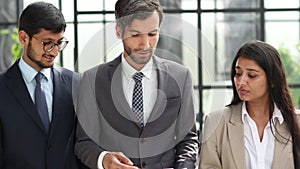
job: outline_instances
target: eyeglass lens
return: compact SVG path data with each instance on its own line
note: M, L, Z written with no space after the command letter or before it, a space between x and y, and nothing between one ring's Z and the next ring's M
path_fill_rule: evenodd
M53 50L55 47L56 46L58 46L58 50L61 51L65 48L68 42L69 41L61 41L57 43L52 42L44 43L44 50L49 52Z

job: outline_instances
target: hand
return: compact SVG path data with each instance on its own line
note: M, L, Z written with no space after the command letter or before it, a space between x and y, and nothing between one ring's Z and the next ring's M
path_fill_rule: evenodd
M104 156L102 164L103 164L104 169L139 169L136 167L132 165L134 165L132 161L128 158L121 152L109 152Z

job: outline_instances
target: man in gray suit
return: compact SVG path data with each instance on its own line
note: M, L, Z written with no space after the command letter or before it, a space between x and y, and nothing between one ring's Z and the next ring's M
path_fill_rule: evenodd
M165 60L153 55L159 38L159 31L162 19L162 8L157 0L117 0L115 7L115 13L117 21L116 28L117 37L123 41L124 52L112 61L95 67L84 72L80 86L77 108L78 117L80 124L77 129L75 151L80 160L92 169L103 168L107 169L116 168L134 169L139 168L157 169L162 168L195 168L196 158L199 146L195 124L195 113L193 101L193 88L191 75L188 68L171 61Z

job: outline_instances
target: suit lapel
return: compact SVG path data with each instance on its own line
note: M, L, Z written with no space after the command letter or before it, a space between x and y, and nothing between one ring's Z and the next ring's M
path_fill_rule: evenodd
M244 139L240 138L244 138L243 123L242 125L241 116L241 104L239 104L239 106L234 107L233 111L232 116L228 125L228 131L230 140L229 140L232 150L233 158L236 164L236 168L241 169L245 169L246 164L245 159L244 143ZM290 156L292 151L292 146L290 140L291 140L291 136L287 128L286 123L284 123L280 125L278 121L277 121L275 125L276 130L276 137L278 140L275 139L275 145L274 156L273 160L272 169L280 169L285 168L285 159L289 158L289 154Z
M67 89L66 82L66 81L62 75L56 68L52 68L53 78L53 105L51 125L50 130L50 134L52 133L53 129L58 121L59 121L60 116L61 116L64 109L64 96L68 94L65 89Z
M246 169L245 153L244 148L244 129L241 118L241 104L237 105L239 106L234 106L234 108L232 110L232 116L228 124L227 123L228 127L229 141L232 151L233 158L235 162L236 166L236 168L241 169Z
M110 122L113 127L121 131L128 129L127 130L128 134L135 137L136 133L137 133L141 130L140 126L136 122L136 118L129 105L124 94L122 82L122 72L121 59L121 55L114 60L108 63L108 70L107 68L108 73L107 75L103 74L106 72L98 72L98 71L103 69L98 69L96 74L96 80L95 82L96 88L95 88L97 103L101 112L106 120ZM106 80L99 81L99 79L104 79ZM103 76L108 76L108 78L104 78ZM110 98L110 101L106 100ZM125 126L126 123L126 128Z
M124 94L122 82L122 70L121 61L121 57L122 56L118 57L116 61L111 64L112 67L109 70L109 78L111 82L111 91L113 102L115 99L117 104L115 105L119 112L125 112L121 114L128 119L131 119L131 121L135 121L137 120L133 112L128 103ZM137 122L136 124L140 129L140 126Z
M113 101L113 103L118 103L114 105L113 104L110 106L115 106L110 110L116 109L120 112L126 112L122 114L122 115L129 119L131 119L133 122L136 121L136 118L130 107L127 102L123 91L122 80L121 54L120 56L110 63L109 74L109 78L111 82L111 89L112 99L117 101ZM148 121L152 121L158 117L165 107L161 105L166 105L167 100L165 95L167 89L168 77L169 79L167 69L164 65L162 60L155 56L153 56L154 64L153 63L153 68L157 70L158 82L158 91L163 91L163 93L159 92L157 94L157 98L154 105L153 110L152 110L149 118ZM141 129L139 124L137 123L133 123L135 126ZM143 131L146 131L148 126L147 127L147 123Z
M15 97L28 115L29 115L34 122L42 131L46 133L46 132L41 121L38 113L28 91L27 87L21 74L21 72L18 66L19 61L16 61L12 67L7 71L6 76L7 80L6 81L6 85L7 87Z
M286 125L286 123L280 124L279 123L277 120L275 125L277 130L276 133L276 137L278 140L275 139L275 146L273 162L272 169L280 169L285 168L285 159L289 158L289 155L291 155L292 149L291 136Z
M157 70L157 76L158 82L157 80L158 87L158 91L162 90L164 93L158 92L156 100L150 115L148 121L152 121L158 117L163 110L161 110L165 108L164 107L160 105L165 105L166 103L166 98L165 93L167 85L166 87L166 85L168 77L167 68L163 65L161 60L155 56L153 56L154 63L153 65L154 67L152 68Z

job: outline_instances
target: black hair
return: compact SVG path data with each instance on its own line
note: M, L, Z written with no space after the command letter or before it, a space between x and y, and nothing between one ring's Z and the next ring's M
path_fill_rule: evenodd
M294 163L296 169L300 168L299 160L300 162L300 129L291 96L290 91L287 80L284 66L282 61L278 52L275 48L268 44L264 42L260 41L251 41L246 43L240 48L236 54L231 66L231 78L233 89L233 97L231 103L227 106L235 105L241 101L238 95L237 90L234 84L234 78L236 74L235 67L237 61L239 57L244 57L252 60L256 62L266 73L269 92L269 99L271 103L275 103L281 112L291 134L292 138L293 147ZM274 105L270 104L270 113L269 111L270 118L272 118L274 109Z
M66 23L63 15L62 12L53 5L49 3L43 2L36 2L28 5L23 11L19 19L19 31L23 30L29 35L30 39L33 35L38 33L43 29L50 31L54 33L64 32L66 28Z

